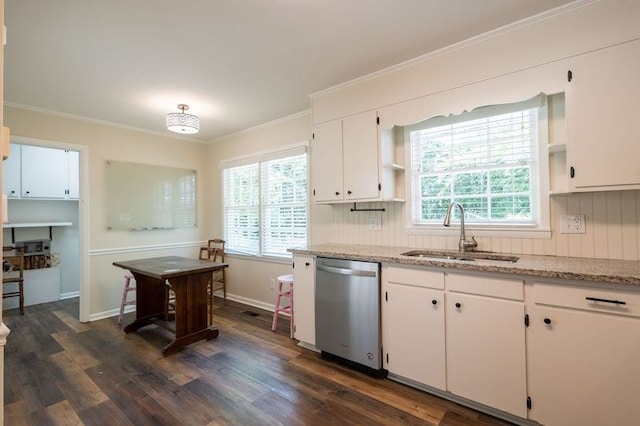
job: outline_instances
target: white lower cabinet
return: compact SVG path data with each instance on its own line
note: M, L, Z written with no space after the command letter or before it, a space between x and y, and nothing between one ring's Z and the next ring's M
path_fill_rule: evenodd
M299 341L315 347L315 257L302 255L293 255L294 292L293 303L294 301L294 337Z
M444 273L440 272L388 266L382 266L382 286L383 300L382 304L383 344L385 367L391 374L442 390L446 388L445 370Z
M640 392L640 294L535 282L534 289L535 306L530 316L531 341L529 355L530 376L529 381L531 401L530 418L542 424L552 426L576 425L589 426L638 424L640 417L640 406L638 399Z
M448 292L446 296L446 356L447 390L454 394L523 418L527 418L527 402L524 294L524 281L499 278L448 273L445 279Z

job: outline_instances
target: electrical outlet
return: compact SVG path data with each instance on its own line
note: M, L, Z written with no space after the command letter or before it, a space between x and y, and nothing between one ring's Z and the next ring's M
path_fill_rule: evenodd
M275 289L276 284L276 280L273 278L271 278L270 281L270 289L273 290Z
M565 234L582 234L586 233L585 224L585 215L561 215L561 220L560 233Z
M382 218L378 216L374 217L372 215L369 220L369 229L375 231L380 231L382 228Z

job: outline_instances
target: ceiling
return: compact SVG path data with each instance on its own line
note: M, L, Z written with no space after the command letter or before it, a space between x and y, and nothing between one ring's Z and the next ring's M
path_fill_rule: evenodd
M4 101L9 105L48 111L95 120L155 133L207 142L264 123L306 110L310 107L309 94L380 70L499 27L571 2L567 0L153 0L121 0L99 1L73 0L5 0L5 23L8 32L5 50ZM167 112L177 112L178 103L186 103L201 120L201 132L192 136L178 136L166 130L163 123Z

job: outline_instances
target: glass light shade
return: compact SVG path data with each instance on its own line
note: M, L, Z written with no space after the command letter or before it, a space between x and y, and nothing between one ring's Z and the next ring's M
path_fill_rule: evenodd
M194 115L182 112L177 113L171 113L167 114L166 119L166 125L167 129L171 131L176 133L187 134L194 134L198 132L200 127L200 122L199 117Z

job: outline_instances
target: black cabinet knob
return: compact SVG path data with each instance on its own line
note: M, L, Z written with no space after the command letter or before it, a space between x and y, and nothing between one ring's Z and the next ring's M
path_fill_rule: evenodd
M336 196L340 195L340 192L337 192L336 190L335 194Z
M437 305L437 300L435 299L433 299L432 302L433 305Z
M459 303L455 303L455 307L458 308L462 307L461 306L461 304Z
M352 191L348 190L347 193L349 195L353 194L352 193Z
M310 263L309 262L305 262L305 266L308 266L306 267L310 266Z
M549 318L544 318L544 323L548 325L551 324L551 319Z

